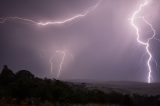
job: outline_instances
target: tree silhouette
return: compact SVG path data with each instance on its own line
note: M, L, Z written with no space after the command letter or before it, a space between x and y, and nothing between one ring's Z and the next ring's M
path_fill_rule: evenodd
M7 84L14 81L15 77L15 74L12 72L13 71L9 69L7 65L4 65L4 66L0 75L0 83L3 84Z
M65 82L53 79L46 79L48 78L43 79L35 77L32 73L26 70L23 70L19 71L15 74L5 65L2 70L1 74L0 75L0 106L5 104L1 104L2 101L6 101L6 104L13 104L13 102L13 101L17 101L15 102L14 102L17 106L18 102L20 104L26 103L29 105L33 104L34 105L42 105L46 102L48 102L54 104L61 104L65 106L67 105L65 104L86 104L90 103L103 104L112 104L120 106L143 106L141 105L148 106L160 106L160 102L159 100L160 96L144 96L136 94L132 95L125 95L121 93L115 92L106 93L95 88L94 89L86 88L88 87L84 84L78 83L77 84L69 82Z
M29 79L33 79L34 77L34 75L30 72L26 70L21 70L20 72L19 70L16 74L16 79L25 79L23 80L27 79L25 80Z

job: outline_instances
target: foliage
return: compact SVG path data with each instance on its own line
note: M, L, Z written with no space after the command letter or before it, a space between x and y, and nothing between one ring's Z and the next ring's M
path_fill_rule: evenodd
M22 70L14 74L7 66L4 66L4 67L0 75L0 103L5 102L5 103L18 104L31 104L38 105L44 103L63 104L67 105L68 104L87 104L91 103L100 104L116 104L124 106L143 106L141 105L148 106L160 106L160 96L141 96L136 94L132 95L126 95L119 93L115 92L105 93L99 90L95 89L91 89L87 88L84 84L75 84L67 82L60 81L55 79L50 79L44 78L46 79L41 79L36 77L30 72L26 70Z

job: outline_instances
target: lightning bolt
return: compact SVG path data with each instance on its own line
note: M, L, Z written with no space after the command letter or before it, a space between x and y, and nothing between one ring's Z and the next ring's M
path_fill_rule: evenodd
M95 10L100 4L102 0L98 0L98 1L94 6L90 7L86 10L83 12L79 14L77 14L69 18L62 20L54 21L38 22L33 20L20 17L10 17L0 18L0 24L3 24L10 21L15 21L13 20L18 21L22 21L30 23L37 25L43 26L54 25L59 25L74 21L74 20L85 17L86 16L91 12ZM62 68L66 55L66 51L62 51L58 50L55 52L58 53L62 54L62 58L60 64L59 63L59 68L57 76L58 79L62 70ZM50 69L52 73L53 67L53 62L54 56L51 56L49 60L49 62L51 66ZM42 56L41 53L40 56ZM73 57L72 54L71 56Z
M54 56L51 56L49 60L50 66L50 71L52 72L54 68L53 67L53 62Z
M81 13L73 16L69 18L62 20L54 21L40 22L39 22L29 19L18 17L10 17L0 18L0 22L1 24L6 23L6 22L15 20L28 22L31 23L42 26L53 25L58 25L65 24L65 23L73 21L73 20L87 16L89 13L93 11L98 7L102 0L100 0L93 6L88 8L88 9Z
M70 55L73 59L73 55L68 52L69 51L63 50L56 50L56 53L58 53L62 55L61 60L59 66L58 73L56 77L58 79L61 73L64 62L65 59L67 55ZM53 68L52 64L53 65L51 62L51 71Z
M49 56L50 70L51 74L55 68L54 65L55 67L55 61L57 66L57 62L58 64L58 72L57 70L58 74L57 72L56 77L58 79L61 73L65 59L68 57L71 57L73 60L74 56L66 49L62 50L58 50L54 51L54 52L50 50L46 50L42 49L40 54L41 58L46 58L47 55L47 58L49 53L51 55ZM59 54L58 56L58 63L57 61L57 54Z
M131 24L136 31L137 37L137 42L142 45L145 46L146 50L147 53L149 57L147 61L148 71L148 83L151 83L151 77L152 69L151 67L152 55L149 49L150 45L149 42L155 37L156 33L156 32L153 27L144 17L139 17L148 25L149 25L151 29L153 32L153 36L146 41L148 42L142 42L144 41L140 40L140 35L138 26L135 23L136 19L139 18L137 15L139 14L144 7L148 5L149 1L150 0L145 0L144 3L140 4L139 8L134 12L130 20L131 20ZM79 14L73 16L69 18L63 20L53 21L39 22L29 19L18 17L10 17L0 18L0 24L6 23L6 22L15 20L18 21L23 21L38 25L42 26L55 25L59 25L74 21L76 19L77 19L87 16L90 12L95 10L98 7L102 0L100 0L96 3L97 4L89 8L83 12ZM66 56L66 52L65 51L61 51L57 50L56 53L58 53L62 54L62 58L60 64L59 63L59 68L57 76L58 79L60 75L60 72L61 74L63 64ZM53 55L50 59L51 68L51 72L53 69L52 63L53 57Z
M57 80L59 78L62 68L66 55L66 52L65 51L61 51L57 50L56 53L58 53L62 54L62 58L60 64L59 63L59 68L57 76Z
M151 76L152 72L152 68L151 66L152 56L153 58L151 51L149 50L150 44L150 40L151 42L152 38L153 40L156 34L156 30L153 28L152 24L149 23L145 18L146 17L138 17L137 15L141 12L144 7L148 5L150 0L143 0L145 1L141 4L140 5L138 9L136 10L135 11L132 16L130 20L131 22L131 24L136 31L137 37L137 42L142 45L145 46L146 51L149 57L147 61L148 72L148 76L147 81L149 83L151 83L152 74ZM135 24L135 22L137 18L141 18L151 29L153 33L152 37L148 38L149 39L145 42L141 40L140 39L140 35L138 26Z

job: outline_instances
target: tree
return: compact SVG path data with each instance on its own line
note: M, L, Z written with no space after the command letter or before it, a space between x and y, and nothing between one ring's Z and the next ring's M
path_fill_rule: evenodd
M19 79L33 79L34 77L34 75L30 72L26 70L20 70L22 71L18 71L16 74L16 78Z
M7 84L14 81L15 77L15 74L12 72L13 71L9 69L8 66L4 65L4 66L0 75L0 82L3 84Z

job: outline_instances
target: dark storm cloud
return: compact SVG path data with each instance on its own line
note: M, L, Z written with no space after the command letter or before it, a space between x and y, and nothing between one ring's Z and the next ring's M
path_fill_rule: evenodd
M41 57L39 53L41 49L49 49L53 52L58 49L69 49L69 52L74 55L74 60L67 56L66 62L63 68L62 73L60 78L65 79L83 79L106 80L104 81L113 80L123 80L142 81L146 81L147 73L146 61L147 55L145 58L141 59L146 50L138 44L137 45L135 33L128 20L136 7L138 3L134 0L104 0L98 8L93 11L87 16L64 25L56 26L36 27L38 26L28 23L24 22L10 21L7 23L0 25L0 47L2 51L0 57L0 64L7 64L16 70L21 69L28 69L35 73L38 76L46 77L45 76L51 77L49 69L50 68L48 60L49 58L49 53L47 56ZM93 5L97 2L96 0L92 1L88 0L83 1L81 0L17 0L0 0L0 17L15 16L32 19L38 22L40 21L53 20L59 20L66 19L66 17L70 17L76 14L81 13L89 7ZM157 59L159 57L157 51L158 43L153 42L153 50ZM159 5L156 5L151 12L159 16L155 11L159 11ZM158 77L159 72L157 70L154 74L155 79L159 80ZM55 63L55 67L57 67L57 63ZM53 71L56 72L57 68ZM157 29L158 25L155 25ZM155 24L157 22L152 22Z

